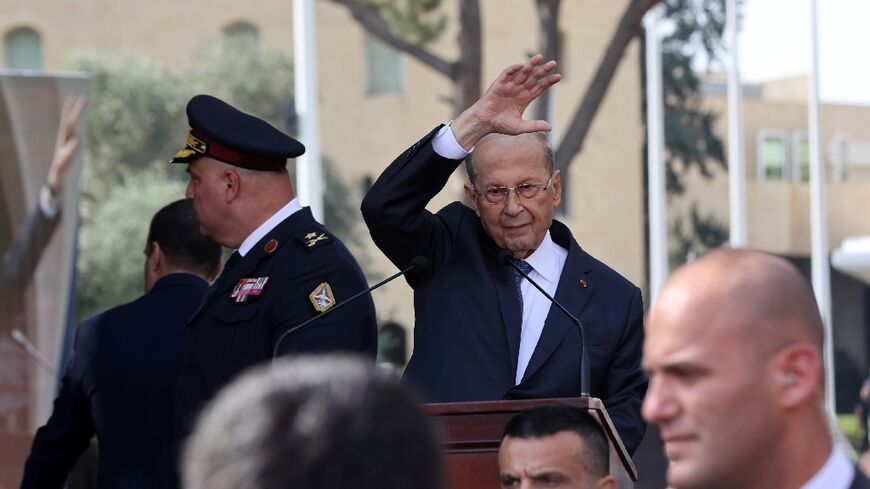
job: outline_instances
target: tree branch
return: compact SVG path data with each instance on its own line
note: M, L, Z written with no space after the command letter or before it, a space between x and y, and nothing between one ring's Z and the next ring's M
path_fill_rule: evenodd
M356 21L370 33L396 49L410 55L439 73L452 80L456 78L455 62L451 62L435 54L419 45L410 42L392 33L388 24L371 9L358 0L328 0L334 3L344 5L349 11Z
M556 167L561 169L566 170L573 158L581 149L586 136L618 66L621 58L632 39L640 32L642 19L646 12L662 1L660 0L631 0L620 20L618 27L614 33L593 77L556 152Z

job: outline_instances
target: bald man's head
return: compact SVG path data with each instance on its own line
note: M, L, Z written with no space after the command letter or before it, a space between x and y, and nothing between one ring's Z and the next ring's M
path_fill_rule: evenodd
M667 283L662 292L663 299L666 294L682 295L689 294L686 306L706 309L705 313L711 320L716 316L728 318L729 327L743 328L743 334L751 338L757 346L765 345L774 349L783 344L795 341L808 341L821 350L824 336L821 316L812 290L808 282L792 264L782 258L762 252L749 250L716 249L678 270Z
M759 252L740 250L717 250L678 270L666 284L650 309L647 324L643 362L651 379L643 406L643 417L659 426L669 460L668 483L679 489L719 487L769 487L784 466L796 474L801 470L788 465L796 460L794 450L802 450L806 439L824 440L828 430L822 406L822 323L811 289L796 268L783 259ZM817 446L820 453L826 450L823 443Z

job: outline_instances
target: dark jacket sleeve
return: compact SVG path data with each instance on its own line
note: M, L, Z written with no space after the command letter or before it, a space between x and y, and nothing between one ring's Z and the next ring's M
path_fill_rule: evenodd
M38 489L62 488L69 472L87 447L94 433L94 428L89 403L83 381L88 362L87 357L90 350L86 344L92 342L90 336L92 324L85 323L77 329L73 352L63 377L60 392L54 403L53 411L47 423L37 430L29 456L26 462L21 487Z
M11 316L11 309L21 302L21 292L31 280L41 256L48 244L60 219L60 212L51 218L46 216L39 205L29 213L26 221L15 237L8 250L4 253L2 263L2 291L0 291L0 317L7 318ZM5 334L8 332L0 329L0 333Z
M637 449L645 433L646 425L640 414L641 406L647 387L647 380L640 367L644 337L643 318L643 306L640 290L635 287L629 307L626 324L619 344L615 350L615 357L609 367L602 389L601 395L610 417L618 431L627 450L632 454Z
M398 269L405 268L415 256L422 256L428 259L430 274L451 255L452 239L445 223L425 209L430 200L441 191L461 161L444 158L435 152L431 142L441 125L400 155L380 176L365 197L361 205L361 211L374 242Z

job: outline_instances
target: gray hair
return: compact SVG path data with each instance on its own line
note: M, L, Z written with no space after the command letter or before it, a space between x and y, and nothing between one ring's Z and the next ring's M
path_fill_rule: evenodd
M289 487L312 489L439 489L441 485L441 461L437 438L428 418L415 397L400 384L398 377L374 366L372 360L341 355L303 356L285 359L249 370L221 392L201 416L184 452L184 487L196 489L278 489Z
M549 132L538 131L540 132L528 133L535 137L541 142L543 150L543 155L548 173L551 174L555 171L555 157L554 152L550 143ZM465 170L470 183L475 184L477 173L474 166L474 151L465 158Z

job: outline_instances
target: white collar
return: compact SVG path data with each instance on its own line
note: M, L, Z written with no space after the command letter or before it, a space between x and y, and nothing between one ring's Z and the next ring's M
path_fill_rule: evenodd
M833 448L829 457L823 467L808 481L800 489L848 489L851 485L853 479L855 475L855 468L840 446L834 440Z
M554 284L558 283L561 273L563 260L559 260L560 255L567 256L567 251L555 243L551 238L549 230L548 229L542 242L538 248L524 260L531 265L534 271L547 281Z
M279 224L296 212L302 209L298 196L294 198L253 231L242 243L237 252L243 257L249 252L254 245Z

